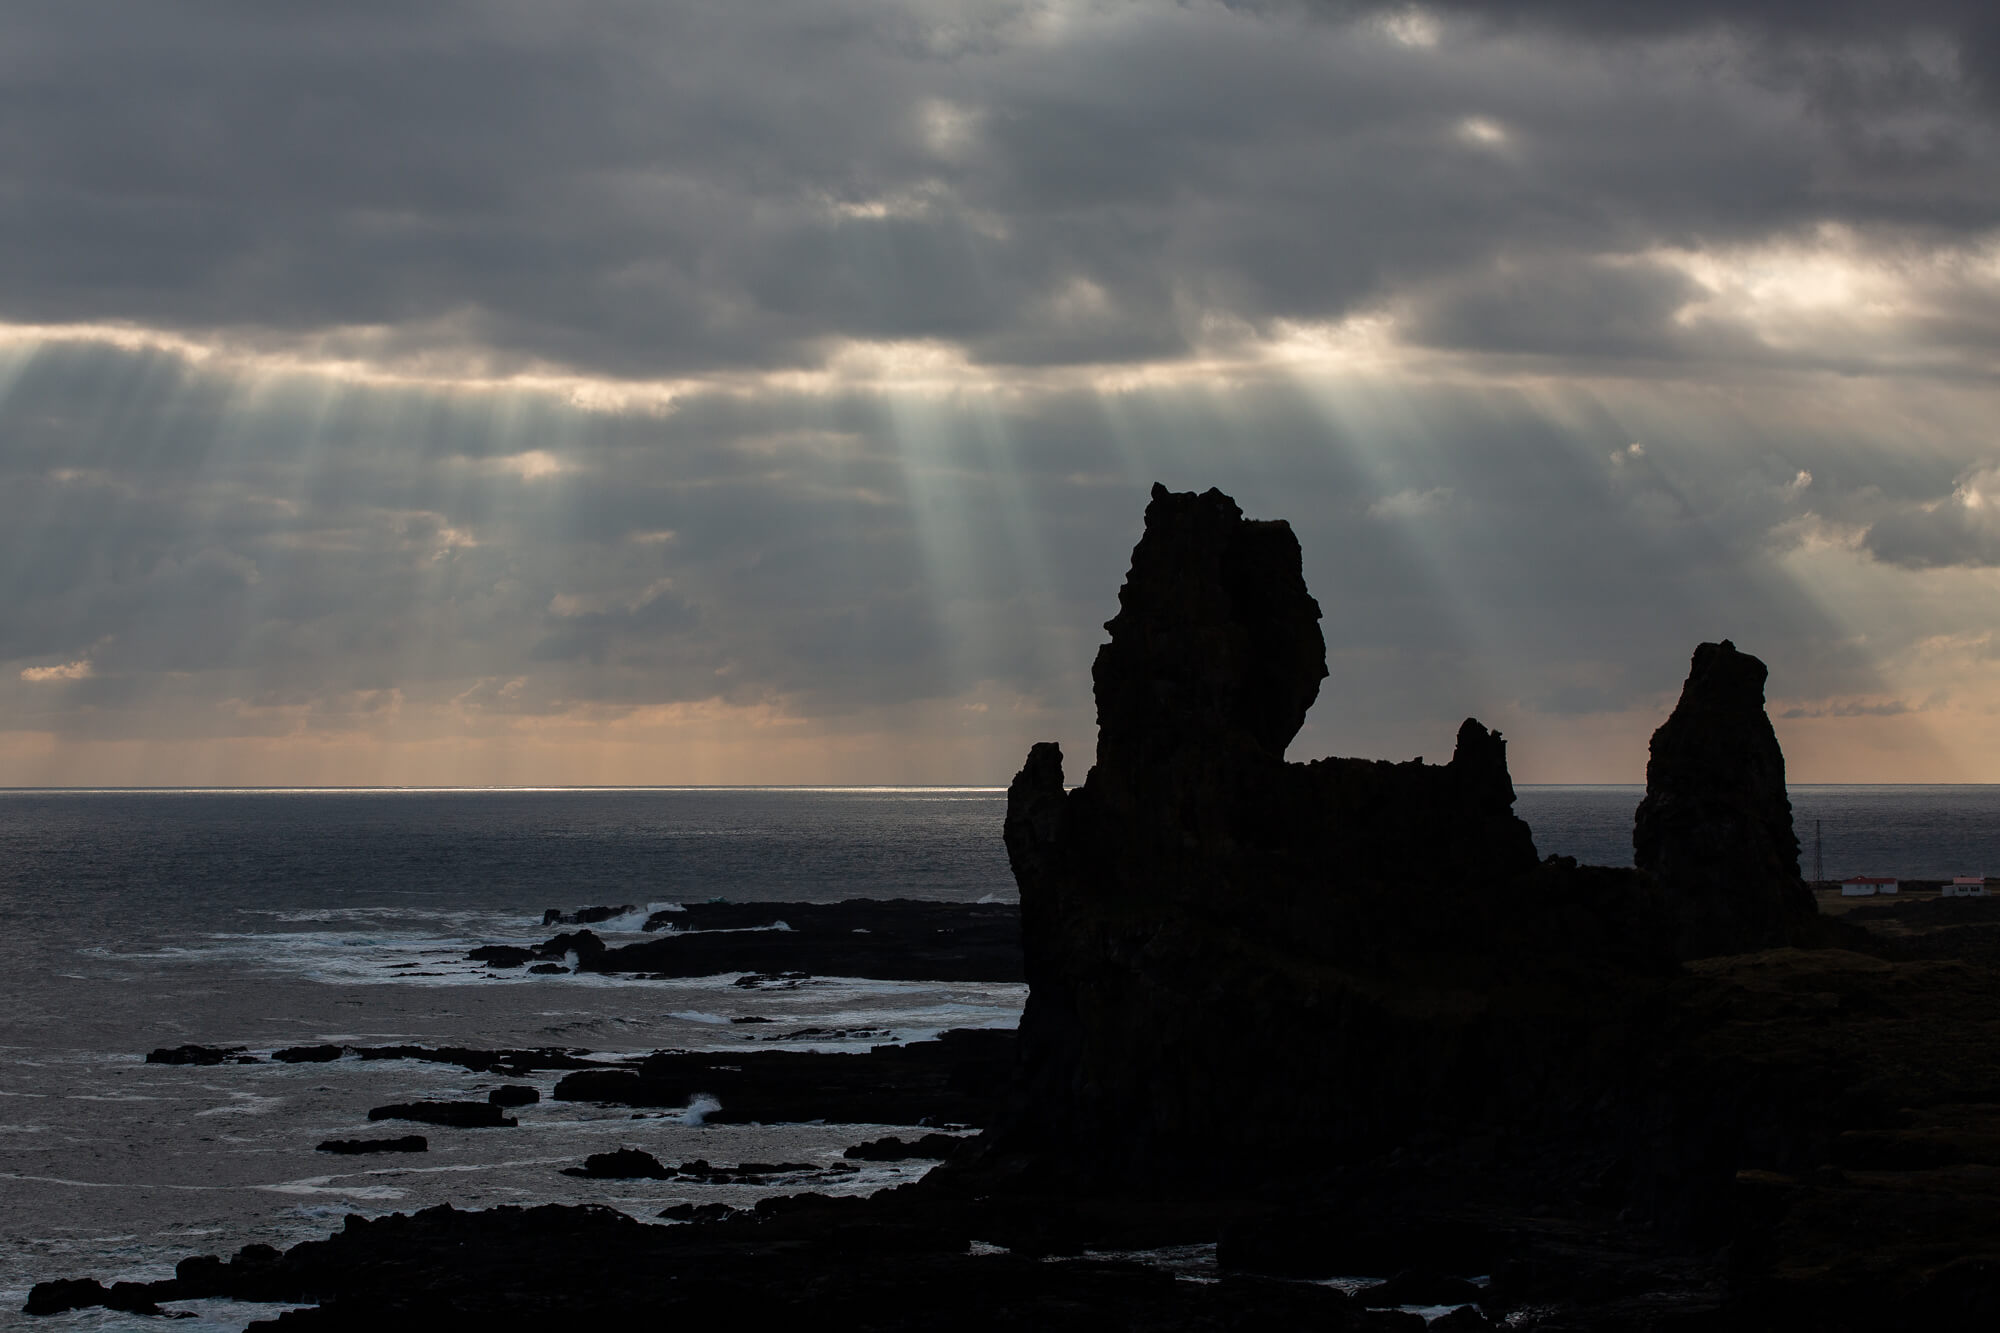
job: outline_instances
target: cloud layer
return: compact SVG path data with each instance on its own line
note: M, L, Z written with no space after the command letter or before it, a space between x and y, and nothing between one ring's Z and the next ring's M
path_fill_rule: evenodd
M1993 25L1973 6L1830 6L1516 6L1497 24L1488 9L836 0L808 5L439 3L318 9L77 1L13 7L0 25L9 55L0 180L8 314L25 323L112 321L223 333L404 365L428 357L492 368L534 363L640 379L740 367L818 364L842 340L945 340L997 365L1158 360L1291 321L1327 321L1412 300L1417 341L1568 356L1678 356L1738 348L1675 325L1702 288L1661 253L1809 241L1830 220L1886 250L1976 248L1991 237L2000 182L1986 71ZM1967 337L1994 326L1994 274L1927 313Z
M2000 28L1976 5L1481 5L823 2L810 5L433 3L315 8L64 0L0 15L0 598L0 779L112 781L121 764L281 779L292 771L403 778L1004 779L1028 738L1088 746L1088 668L1151 482L1231 489L1250 512L1292 519L1327 618L1335 674L1302 749L1434 751L1467 711L1504 724L1536 776L1632 778L1694 642L1727 634L1770 659L1798 753L1826 775L1974 776L1996 698L1983 684L2000 546L1993 376L2000 322Z

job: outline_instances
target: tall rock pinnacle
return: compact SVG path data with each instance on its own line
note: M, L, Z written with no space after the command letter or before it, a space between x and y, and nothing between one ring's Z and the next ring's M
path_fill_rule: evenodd
M1093 667L1099 719L1099 762L1112 772L1143 778L1152 765L1193 748L1227 748L1280 761L1327 676L1319 607L1304 586L1300 548L1287 522L1247 521L1234 501L1219 491L1175 494L1156 484L1147 508L1145 533L1133 553L1131 570L1120 592L1120 612L1106 627L1110 634Z
M1765 664L1726 641L1699 645L1675 712L1653 735L1647 771L1647 794L1636 815L1633 839L1636 865L1651 874L1667 896L1679 921L1679 951L1684 958L1745 951L1787 943L1814 913L1813 901L1800 876L1783 756L1764 707Z

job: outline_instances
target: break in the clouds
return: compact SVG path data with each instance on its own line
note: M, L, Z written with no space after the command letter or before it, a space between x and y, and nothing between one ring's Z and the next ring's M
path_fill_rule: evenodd
M999 3L120 5L71 0L9 7L0 33L0 779L23 781L1000 780L1039 737L1088 749L1088 669L1151 483L1224 489L1300 531L1335 673L1300 749L1437 754L1468 711L1504 726L1528 777L1630 778L1695 641L1727 635L1768 659L1796 770L1824 777L1991 777L2000 488L2000 27L1980 4Z

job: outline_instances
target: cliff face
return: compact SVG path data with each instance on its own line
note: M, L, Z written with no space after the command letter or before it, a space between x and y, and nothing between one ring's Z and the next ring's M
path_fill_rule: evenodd
M1689 958L1751 950L1795 942L1817 913L1798 868L1799 845L1793 830L1783 756L1764 707L1765 664L1726 641L1699 645L1677 707L1652 738L1647 773L1647 794L1637 813L1633 838L1636 865L1651 874L1674 906L1679 953Z

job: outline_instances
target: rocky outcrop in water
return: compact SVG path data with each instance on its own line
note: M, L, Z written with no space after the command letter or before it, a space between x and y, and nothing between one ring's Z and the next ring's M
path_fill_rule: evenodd
M572 959L577 971L635 973L661 979L708 976L730 971L907 980L1012 981L1021 977L1017 907L1010 903L958 903L895 899L813 903L718 902L690 904L652 914L643 925L655 938L613 946L588 929L562 933L537 946L487 945L469 951L468 958L501 970L532 963L530 971L567 971L559 965ZM598 909L560 916L570 922Z
M343 1155L424 1152L428 1151L428 1140L419 1134L386 1139L333 1139L324 1141L317 1145L317 1151Z
M865 1053L786 1051L657 1052L628 1067L590 1069L571 1074L555 1085L552 1100L653 1108L684 1108L707 1100L706 1120L713 1123L779 1123L984 1124L1005 1087L1013 1062L1016 1034L1006 1030L951 1030L932 1040L876 1047Z
M1686 958L1733 953L1796 942L1817 913L1798 869L1799 844L1793 829L1783 755L1764 707L1765 664L1726 641L1699 645L1676 709L1651 739L1646 796L1637 813L1633 838L1636 865L1650 873L1667 895L1676 918L1678 951Z
M418 1101L374 1107L368 1113L369 1121L406 1120L459 1128L516 1127L519 1120L504 1114L501 1107L487 1102L443 1101Z

